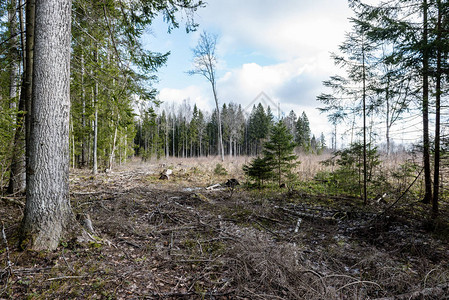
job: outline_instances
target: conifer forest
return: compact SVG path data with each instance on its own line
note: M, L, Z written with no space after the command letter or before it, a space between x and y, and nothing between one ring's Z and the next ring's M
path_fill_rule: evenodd
M135 0L1 0L0 11L0 299L449 299L449 2L445 0L301 0L271 1Z

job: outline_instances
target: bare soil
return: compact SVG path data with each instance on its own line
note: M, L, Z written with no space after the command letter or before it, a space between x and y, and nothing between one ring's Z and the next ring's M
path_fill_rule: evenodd
M288 191L284 189L249 190L242 185L232 189L205 190L207 186L234 178L244 182L240 171L241 163L228 162L224 165L230 175L214 175L210 161L178 161L143 163L135 161L112 172L92 176L88 170L73 170L71 176L71 197L73 210L76 214L90 217L94 231L90 235L96 240L83 243L75 240L63 240L57 250L52 252L18 251L17 233L22 215L21 199L4 199L0 204L0 217L4 224L6 240L2 239L1 255L0 294L1 299L360 299L449 299L449 238L447 203L442 203L442 216L439 222L427 222L427 212L430 208L416 201L409 201L387 210L388 204L383 205L375 203L363 208L359 199L311 194L306 191ZM174 171L169 180L159 180L159 173L168 166Z

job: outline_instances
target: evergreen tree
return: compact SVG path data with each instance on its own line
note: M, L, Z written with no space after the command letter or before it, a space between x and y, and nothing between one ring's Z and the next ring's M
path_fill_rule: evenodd
M266 158L263 158L257 157L250 162L249 165L245 165L243 166L243 170L246 175L252 179L256 180L257 184L259 188L262 186L264 180L268 180L269 179L273 176L273 172L272 168L268 163Z
M309 121L307 116L305 112L303 112L301 116L299 116L297 121L296 122L296 141L297 145L301 147L303 151L307 152L310 148L310 137L311 133Z
M250 145L250 154L257 155L261 153L264 140L267 138L271 121L270 119L271 117L266 114L264 109L261 103L257 104L259 105L253 107L248 123L248 137Z
M284 177L292 175L292 171L298 164L296 155L294 152L296 145L291 134L285 125L282 121L279 121L271 128L269 140L264 145L264 151L263 151L266 162L272 169L276 179L278 180L280 186Z
M296 142L297 136L297 132L296 127L297 117L294 111L292 109L289 114L286 118L283 119L286 126L289 130L290 132L293 136Z

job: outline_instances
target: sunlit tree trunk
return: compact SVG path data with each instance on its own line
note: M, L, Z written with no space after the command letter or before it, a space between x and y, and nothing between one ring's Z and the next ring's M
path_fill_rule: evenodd
M27 198L22 227L23 236L30 239L32 249L39 250L51 250L57 247L62 236L66 230L71 216L71 209L69 199L69 124L70 102L70 60L71 24L71 0L47 0L36 2L36 10L34 59L33 90L30 128L29 161L27 168Z

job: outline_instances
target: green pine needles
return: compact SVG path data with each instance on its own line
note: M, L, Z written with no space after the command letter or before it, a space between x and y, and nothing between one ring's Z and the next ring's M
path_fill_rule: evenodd
M264 181L270 179L277 181L280 187L283 183L290 187L296 179L296 175L293 171L296 166L300 163L297 156L294 152L294 150L297 145L294 141L294 137L289 131L284 122L278 121L275 125L271 127L269 139L265 144L264 142L263 157L258 157L252 160L249 164L244 166L243 170L248 177L256 181L260 188Z

